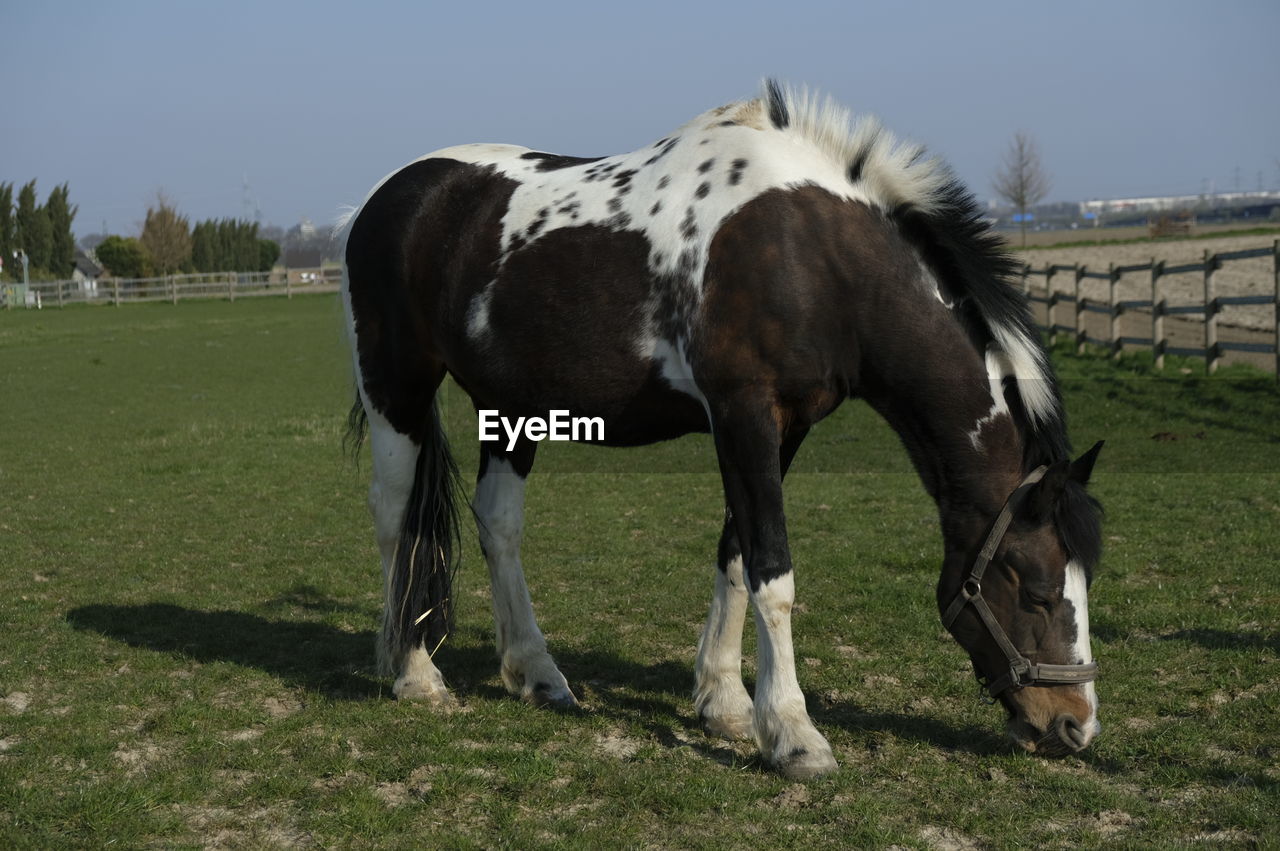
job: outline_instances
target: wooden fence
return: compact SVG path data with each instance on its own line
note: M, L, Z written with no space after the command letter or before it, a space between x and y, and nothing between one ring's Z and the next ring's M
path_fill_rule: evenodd
M108 304L118 306L123 303L168 302L175 304L181 299L200 298L225 298L232 301L246 297L277 296L289 297L302 293L337 292L341 270L336 267L246 273L240 272L201 273L134 279L102 278L93 283L70 281L34 282L28 285L4 284L0 289L5 307L63 307L70 304Z
M1109 265L1106 271L1092 271L1082 264L1057 264L1036 268L1026 264L1022 271L1022 287L1032 302L1045 306L1046 320L1040 327L1048 333L1052 342L1061 333L1071 334L1079 350L1090 344L1106 348L1117 358L1126 345L1153 349L1157 368L1163 368L1165 354L1205 358L1209 374L1217 370L1224 352L1233 351L1273 355L1275 373L1280 381L1280 239L1270 246L1220 253L1205 252L1201 262L1170 265L1158 260L1132 265ZM1221 296L1216 293L1215 274L1227 263L1265 257L1272 257L1272 291L1271 295ZM1271 343L1219 340L1219 317L1226 306L1269 306L1276 319ZM1192 303L1170 305L1161 287L1162 279L1175 274L1201 274L1203 282L1203 299ZM1203 340L1202 346L1174 346L1166 334L1165 317L1202 316ZM1117 288L1122 276L1144 273L1149 276L1150 299L1117 300ZM1121 318L1128 314L1149 314L1150 336L1123 335L1121 331ZM1088 312L1109 316L1109 334L1102 338L1087 334L1085 317ZM1082 282L1089 279L1107 281L1109 298L1104 302L1082 296ZM1056 276L1070 275L1070 292L1055 287ZM1058 312L1066 306L1071 324L1062 323ZM1032 287L1032 276L1044 277L1043 287Z

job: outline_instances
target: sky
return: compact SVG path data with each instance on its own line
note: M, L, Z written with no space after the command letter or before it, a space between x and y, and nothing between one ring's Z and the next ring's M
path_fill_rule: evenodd
M40 198L65 181L78 208L75 232L137 234L149 202L162 190L193 221L259 212L263 223L288 227L307 217L323 227L396 167L435 149L465 142L507 142L571 155L602 155L641 148L707 108L754 95L765 75L819 90L941 155L981 199L992 196L991 179L1016 130L1034 135L1053 183L1048 201L1219 191L1280 187L1280 2L1265 0L1009 2L753 2L471 2L249 2L0 0L0 183L36 180Z

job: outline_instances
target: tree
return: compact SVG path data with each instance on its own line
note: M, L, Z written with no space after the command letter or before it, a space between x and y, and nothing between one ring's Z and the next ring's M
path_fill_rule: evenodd
M0 256L3 260L6 268L11 268L13 261L13 251L15 247L14 236L13 183L0 183Z
M52 229L46 210L36 204L36 182L34 178L20 189L15 217L15 248L20 248L27 254L30 269L45 271L49 269L52 246Z
M112 235L103 240L98 246L95 253L98 259L112 275L125 278L144 278L149 270L146 253L138 239Z
M271 270L280 255L280 248L278 244L272 240L259 238L257 241L259 256L257 270L261 272L267 272Z
M171 200L162 192L158 192L154 204L148 208L140 241L156 271L163 276L177 271L191 258L192 240L188 219L180 215Z
M1050 180L1042 165L1037 144L1029 133L1017 131L1006 154L1002 165L995 176L992 186L1001 198L1016 208L1018 212L1023 246L1026 246L1026 226L1028 210L1047 195L1051 185Z
M71 226L78 208L69 203L69 185L65 183L51 191L45 206L46 215L51 227L51 248L48 269L56 279L63 280L71 278L74 269L75 241Z

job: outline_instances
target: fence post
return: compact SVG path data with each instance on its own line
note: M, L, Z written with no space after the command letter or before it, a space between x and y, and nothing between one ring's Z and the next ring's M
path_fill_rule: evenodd
M176 305L178 300L177 295L176 276L170 274L169 283L171 299L171 304Z
M1280 239L1276 239L1273 243L1273 299L1275 311L1275 367L1277 382L1280 383Z
M1213 374L1218 368L1220 356L1218 351L1217 316L1218 311L1214 295L1214 276L1219 263L1217 256L1204 249L1204 296L1205 314L1204 343L1207 374Z
M292 294L291 282L287 266L284 271L285 286L287 298L291 299Z
M1160 297L1159 282L1164 266L1164 261L1157 261L1153 256L1152 261L1151 280L1152 324L1152 349L1156 368L1163 370L1166 344L1164 337L1164 304Z
M1109 270L1110 341L1113 360L1119 361L1122 351L1120 327L1120 318L1122 311L1117 305L1117 287L1120 276L1116 270L1115 263L1110 263Z
M120 278L117 276L113 278L113 300L114 306L119 307L120 305Z
M233 303L235 299L235 281L236 275L233 273L228 273L228 288L229 300Z
M1085 300L1082 296L1082 281L1087 268L1078 263L1074 267L1075 326L1076 346L1077 354L1083 354L1086 348L1087 334L1084 326L1085 316Z
M1047 264L1044 272L1045 276L1046 303L1047 315L1046 319L1050 346L1056 341L1056 295L1053 288L1052 281L1054 272L1052 264Z

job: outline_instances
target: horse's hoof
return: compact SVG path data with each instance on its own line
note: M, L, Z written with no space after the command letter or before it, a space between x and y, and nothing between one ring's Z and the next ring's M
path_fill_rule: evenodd
M555 686L545 683L537 683L531 688L524 691L521 696L524 701L534 706L559 710L578 710L582 707L567 685Z
M778 760L775 766L779 773L789 780L800 782L808 781L833 774L838 767L833 755L829 749L819 750L798 749Z
M458 701L445 689L433 686L431 684L414 681L398 681L393 688L393 692L397 700L409 701L422 703L434 709L445 711L450 711L459 707Z
M724 716L718 717L702 716L700 720L705 734L709 736L734 741L752 739L752 718L750 713L738 716Z

